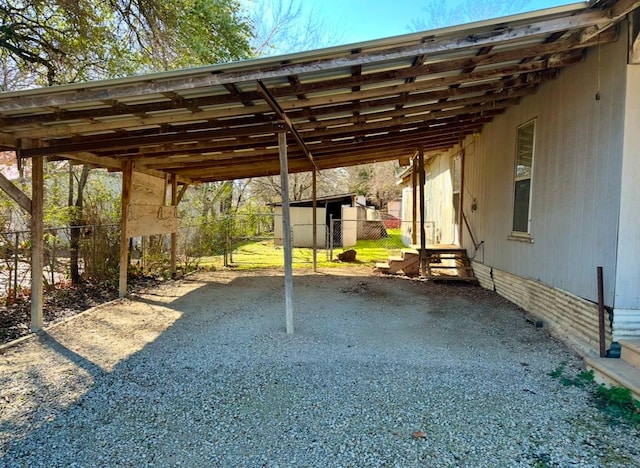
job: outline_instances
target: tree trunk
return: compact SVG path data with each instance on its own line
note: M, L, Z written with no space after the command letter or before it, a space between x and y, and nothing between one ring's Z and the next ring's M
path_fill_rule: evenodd
M70 275L72 284L76 285L81 283L81 277L79 265L79 251L83 210L83 193L88 178L90 167L85 164L82 171L80 178L77 185L77 197L75 203L73 203L73 181L74 179L73 166L70 166L69 197L70 206L72 210L70 226Z

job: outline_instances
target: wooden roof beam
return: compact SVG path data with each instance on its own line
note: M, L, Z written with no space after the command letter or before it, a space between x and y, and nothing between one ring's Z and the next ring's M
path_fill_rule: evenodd
M383 131L391 132L404 130L405 136L417 131L427 134L434 132L442 132L441 128L448 128L452 125L457 126L468 121L472 121L496 115L517 101L517 99L504 101L498 104L491 103L486 105L439 112L412 117L397 118L370 123L305 132L304 135L315 153L322 146L335 144L332 140L355 136L362 136ZM142 159L162 154L166 156L194 154L206 152L219 152L233 150L262 149L276 146L272 136L266 136L241 140L220 140L204 141L192 147L184 147L160 148L156 150L151 148L146 152L119 153L115 151L98 152L99 155ZM314 143L319 139L323 140L321 144Z
M234 83L225 83L224 86L230 94L240 101L243 105L247 107L251 107L255 105L254 101L240 91Z
M599 34L613 26L631 12L639 7L640 7L640 0L618 0L611 8L605 10L604 14L608 21L588 26L581 34L580 38L582 42L592 39Z
M258 91L263 97L269 106L285 124L294 137L299 146L300 146L309 160L317 170L318 170L313 157L306 144L296 129L293 123L278 102L273 96L261 80L257 80L257 87Z
M32 202L30 198L1 173L0 174L0 189L12 199L24 210L31 215L32 209Z
M406 84L362 90L363 91L291 101L279 102L281 109L286 112L294 110L340 103L351 102L355 100L380 98L390 94L395 95L405 92L424 92L457 83L466 83L475 80L498 80L505 76L525 74L548 74L547 65L552 68L559 68L573 62L566 60L562 62L556 60L551 62L541 61L499 69L473 73L468 75L459 75ZM92 132L147 125L159 125L165 123L184 123L196 120L205 120L209 118L220 118L246 115L247 108L230 107L230 108L203 111L199 114L159 116L155 116L139 119L99 122L82 125L65 125L19 131L13 133L17 137L46 137L65 136L72 133ZM254 114L272 109L267 105L258 105L253 108ZM535 80L536 76L528 76L522 79L523 83ZM581 55L573 57L575 61L581 60ZM465 93L465 87L460 87L460 92Z
M433 131L424 131L402 132L396 131L387 135L377 136L360 141L352 141L339 142L319 148L316 154L316 160L321 161L328 155L337 155L368 153L383 148L398 148L404 145L415 146L417 142L423 143L448 141L454 143L459 141L460 137L478 130L486 123L492 120L492 115L483 118L470 121L460 125L443 127ZM159 169L172 169L194 165L198 165L206 161L210 164L219 160L221 165L243 165L261 158L271 158L275 161L278 157L278 152L276 148L262 150L239 152L222 152L214 154L190 157L181 159L175 158L145 158L140 163ZM293 149L289 156L300 157L304 154Z
M111 150L121 150L130 148L188 141L198 141L215 139L220 140L277 131L281 127L276 125L263 125L227 130L221 130L217 129L192 132L179 132L148 136L134 136L114 138L102 140L95 136L85 138L83 142L56 144L39 148L23 150L23 157L29 157L52 154L68 154L76 152Z
M174 108L184 108L190 110L193 114L201 111L199 102L200 103L199 99L186 99L174 92L164 92L163 95L170 99ZM161 110L167 108L163 105L156 104L150 105L137 105L142 108L146 107L155 110Z

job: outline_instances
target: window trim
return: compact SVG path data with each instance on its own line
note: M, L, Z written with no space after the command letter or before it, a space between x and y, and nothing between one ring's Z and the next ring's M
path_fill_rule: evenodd
M512 240L527 242L533 242L531 235L533 190L534 180L534 173L536 154L537 116L516 127L516 142L514 154L514 163L512 175L512 194L511 198L512 202L512 216L511 220L512 224L512 228L509 239ZM531 167L529 177L517 177L519 145L519 134L520 130L530 125L533 125L533 131L531 157ZM529 199L527 217L527 231L517 231L513 229L513 224L515 220L516 188L516 182L529 179Z

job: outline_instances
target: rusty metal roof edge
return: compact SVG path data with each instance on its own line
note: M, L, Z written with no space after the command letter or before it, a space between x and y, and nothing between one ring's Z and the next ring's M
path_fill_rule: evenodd
M96 88L118 87L147 82L161 81L213 73L218 73L257 69L270 66L276 66L285 63L293 63L337 56L353 50L360 50L365 53L367 49L390 48L414 41L419 41L426 37L438 37L495 26L507 23L520 23L535 19L551 18L577 12L589 8L589 2L584 1L566 5L503 17L452 26L362 42L277 56L258 58L191 68L117 78L52 86L0 93L0 100L4 100L18 97L41 96L60 93L65 93Z

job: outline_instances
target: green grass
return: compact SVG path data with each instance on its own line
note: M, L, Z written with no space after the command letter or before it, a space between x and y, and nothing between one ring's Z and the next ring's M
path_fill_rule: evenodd
M355 246L342 248L343 247L334 248L333 257L337 260L337 255L345 250L353 249L357 251L357 261L351 264L328 260L328 251L324 249L317 249L317 261L318 267L323 268L352 265L357 266L374 266L376 262L385 261L392 255L399 255L401 249L405 247L401 240L400 229L387 229L388 237L378 240L359 240ZM284 255L282 246L275 246L273 240L263 240L254 242L249 242L239 246L232 253L232 264L241 269L268 268L283 267L284 261ZM312 264L312 248L293 248L293 268L309 268ZM222 256L201 258L199 265L205 268L222 268L223 264Z

